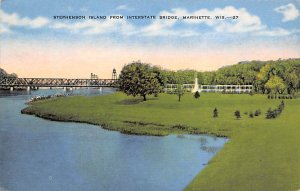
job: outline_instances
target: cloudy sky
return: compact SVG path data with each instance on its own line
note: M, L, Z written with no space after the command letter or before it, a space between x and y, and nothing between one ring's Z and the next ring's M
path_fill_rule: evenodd
M139 60L173 70L182 69L194 69L204 71L214 70L225 65L231 65L243 60L264 60L300 57L300 0L226 0L222 1L210 0L173 0L154 0L150 1L142 0L111 1L97 0L74 1L68 0L1 0L0 16L1 20L0 27L0 67L10 72L14 72L23 77L89 77L89 73L95 73L104 78L109 78L114 67L119 71L125 64L135 60ZM158 19L146 20L128 20L125 16L143 16L145 15L154 16ZM54 19L54 16L86 16L87 19L78 20ZM183 16L210 16L210 19L182 19ZM179 16L177 20L161 20L158 16ZM97 20L88 19L88 16L106 16L107 19ZM223 16L227 17L238 16L238 19L215 19L215 16ZM113 15L122 15L125 19L108 19Z

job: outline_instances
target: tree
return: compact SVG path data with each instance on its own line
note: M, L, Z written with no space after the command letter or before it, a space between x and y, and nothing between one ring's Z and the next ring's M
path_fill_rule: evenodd
M175 92L178 97L178 101L180 102L181 100L181 98L184 94L185 90L183 86L184 77L179 73L177 73L176 72L175 77L177 83L177 87Z
M180 103L181 99L181 98L184 94L184 90L183 85L178 84L176 90L176 95L178 96L178 100Z
M199 91L196 91L194 95L194 96L196 99L200 98L200 94Z
M262 90L263 93L265 93L265 83L268 81L269 77L270 68L271 68L270 64L267 64L262 67L257 75L257 85L260 90Z
M136 96L138 95L143 97L144 101L146 101L146 96L152 94L157 94L159 93L161 88L155 72L154 72L149 64L145 64L138 61L139 62L134 62L124 66L120 74L119 79L118 81L120 90L127 94L128 95Z
M287 84L287 90L289 94L290 94L296 91L299 84L300 84L299 80L300 81L295 71L293 71L289 73L288 71L286 80Z
M237 109L234 113L234 116L238 119L242 118L241 117L240 111L238 110Z
M265 88L269 90L269 92L271 92L275 93L275 95L278 93L283 93L283 91L284 91L286 87L282 79L282 78L279 77L275 75L271 77L270 78L265 85Z
M216 107L213 111L213 117L216 118L218 117L218 111Z

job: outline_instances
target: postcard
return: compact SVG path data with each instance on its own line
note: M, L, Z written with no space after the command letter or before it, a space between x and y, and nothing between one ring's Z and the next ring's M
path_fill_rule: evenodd
M81 1L75 0L43 0L0 0L0 191L180 191L300 191L300 118L300 0L184 0L116 1L94 0Z

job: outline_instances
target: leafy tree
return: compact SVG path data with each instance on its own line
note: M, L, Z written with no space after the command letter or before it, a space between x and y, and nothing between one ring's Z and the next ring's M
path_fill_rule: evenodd
M299 78L296 73L295 71L291 71L293 72L288 72L287 77L286 75L287 90L289 94L290 94L296 91L298 86L299 86L300 82Z
M153 66L152 69L153 73L157 74L156 75L156 79L157 78L160 85L161 86L165 86L167 83L167 79L166 72L159 66Z
M262 67L257 75L257 85L259 86L258 88L262 90L263 93L265 93L265 83L268 81L269 77L269 72L271 67L270 64L267 64Z
M196 99L200 98L200 94L199 91L196 91L194 95L194 96Z
M275 93L275 95L278 93L283 93L283 91L284 91L286 87L282 79L279 77L275 75L271 77L270 78L265 85L265 88L269 90L269 92L271 92Z
M184 76L183 76L179 73L178 72L175 74L175 78L177 83L177 87L175 92L178 97L178 101L180 102L183 95L184 95L185 91L184 87L183 89Z
M185 91L183 87L183 85L179 84L178 84L175 92L178 97L178 98L179 103L181 101L181 97L183 96Z
M6 77L13 78L17 78L18 76L16 73L8 74L4 69L0 68L0 78L5 78Z
M157 73L153 72L153 70L149 64L145 64L138 61L139 62L134 62L124 66L120 74L119 79L118 81L120 90L127 94L128 95L136 96L138 95L143 97L144 101L146 101L146 96L152 94L157 94L159 93L161 89L160 84L157 78Z
M238 119L242 118L241 117L240 111L238 110L237 109L234 113L234 116Z
M216 107L213 111L213 117L216 118L218 117L218 111Z

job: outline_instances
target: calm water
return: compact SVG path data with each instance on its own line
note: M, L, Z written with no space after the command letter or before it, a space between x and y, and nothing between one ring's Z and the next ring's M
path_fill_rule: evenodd
M197 136L187 135L179 137L175 135L163 137L141 136L124 135L117 132L107 131L96 126L76 123L54 122L27 115L21 115L20 110L25 107L26 100L35 95L44 95L57 93L62 90L39 90L27 95L26 91L22 93L15 92L16 96L6 96L0 92L0 128L0 190L9 191L71 191L96 191L100 190L115 191L125 190L174 191L183 189L225 143L226 139L207 136ZM99 90L85 90L74 91L79 94L90 95L100 94ZM112 93L112 89L103 89L101 94Z

